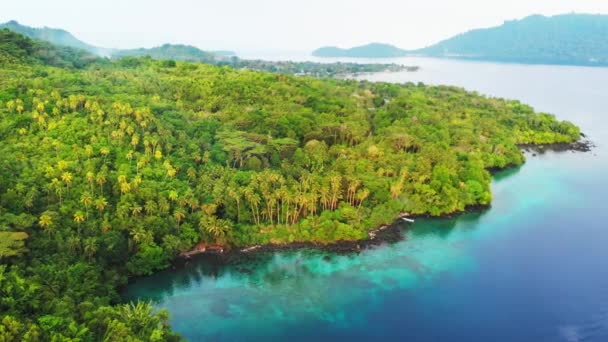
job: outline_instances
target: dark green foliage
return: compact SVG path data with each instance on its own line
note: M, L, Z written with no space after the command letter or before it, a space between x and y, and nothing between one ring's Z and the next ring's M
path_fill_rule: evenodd
M94 62L100 62L100 59L84 51L65 47L54 46L46 42L40 41L36 41L16 33L7 29L0 29L0 65L17 61L36 62L53 66L76 68L82 68Z

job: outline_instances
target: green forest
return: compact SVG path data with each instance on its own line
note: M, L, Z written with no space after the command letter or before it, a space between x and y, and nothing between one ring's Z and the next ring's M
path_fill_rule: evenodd
M488 205L491 201L489 170L522 164L525 160L517 145L577 141L580 129L516 101L490 98L455 87L381 83L302 77L203 64L128 57L113 61L96 59L75 50L53 47L2 29L0 41L0 341L146 341L179 340L170 330L167 314L146 303L122 303L116 290L134 276L146 275L168 267L173 259L202 241L234 248L257 244L311 241L322 243L366 238L368 231L392 222L401 211L435 216L463 211L469 206Z

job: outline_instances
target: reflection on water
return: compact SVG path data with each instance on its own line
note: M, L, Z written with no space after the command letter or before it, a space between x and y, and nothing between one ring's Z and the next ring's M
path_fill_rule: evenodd
M526 165L494 174L492 207L482 212L463 215L453 219L433 219L419 220L403 232L405 240L353 254L338 255L314 250L305 250L265 254L251 260L225 265L209 260L201 260L180 268L136 280L125 292L125 298L150 300L169 310L174 328L190 340L290 339L294 340L345 339L408 339L420 341L549 341L608 340L608 270L604 262L608 259L605 196L608 191L608 155L603 147L608 137L603 111L608 107L607 86L603 80L608 79L607 69L535 66L531 67L468 62L428 61L427 72L418 77L448 77L454 84L498 96L519 97L539 108L579 123L599 147L591 153L551 152L536 155L528 154ZM409 81L410 73L405 76L394 75L373 77L396 77L391 81Z

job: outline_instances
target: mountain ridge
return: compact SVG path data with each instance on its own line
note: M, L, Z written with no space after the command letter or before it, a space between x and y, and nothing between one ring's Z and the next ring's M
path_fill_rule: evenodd
M532 64L608 65L608 15L594 14L563 14L554 16L532 15L519 20L513 20L505 21L502 25L488 28L470 30L421 49L411 51L415 53L435 57L452 57L456 58L490 60L506 62L520 62Z
M45 41L55 45L74 48L84 50L99 56L112 58L131 57L149 56L153 58L166 59L172 59L196 62L208 62L213 60L225 58L235 54L231 51L206 51L191 45L181 44L165 44L148 48L121 49L100 47L87 43L77 38L69 31L59 28L41 27L37 28L21 24L15 20L12 20L7 22L0 24L0 29L6 28L12 31L36 40ZM177 56L169 56L170 52L175 52Z
M334 47L326 47L315 50L312 54L318 57L338 57L369 58L369 48L378 47L372 57L383 58L413 56L482 60L531 64L555 64L593 66L608 66L608 15L600 14L581 14L572 13L550 16L535 14L519 19L505 21L502 25L486 28L480 28L467 31L419 49L406 50L387 44L369 44L348 49L342 49ZM383 52L378 46L393 48Z

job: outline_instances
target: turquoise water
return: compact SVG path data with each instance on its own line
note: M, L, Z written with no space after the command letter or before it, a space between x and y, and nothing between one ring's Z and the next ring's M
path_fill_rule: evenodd
M312 250L266 254L252 261L221 266L208 259L203 259L176 270L162 272L136 281L125 291L125 298L151 300L170 311L173 328L190 340L254 340L403 339L430 341L608 341L608 230L606 205L608 158L604 145L607 140L603 112L606 108L608 69L509 65L430 60L424 60L428 65L425 72L414 75L406 73L366 76L370 78L401 82L410 80L441 83L442 69L447 82L492 95L523 99L528 103L580 124L598 146L592 153L550 152L536 156L529 155L525 166L496 174L493 184L494 201L491 210L450 219L418 220L415 224L403 227L404 241L371 249L358 254L338 255Z

